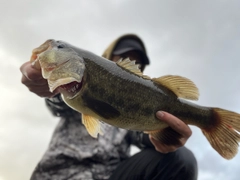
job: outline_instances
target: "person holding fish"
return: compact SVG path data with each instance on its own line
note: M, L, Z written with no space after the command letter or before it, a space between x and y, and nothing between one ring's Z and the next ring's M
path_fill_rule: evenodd
M53 136L48 149L32 174L31 180L54 179L79 179L88 180L92 179L129 180L136 179L159 180L176 179L193 180L197 179L197 162L192 152L184 146L192 132L188 125L176 117L159 109L155 115L159 120L167 124L176 135L173 140L164 143L153 137L152 135L137 131L132 131L115 127L104 123L96 130L91 128L89 124L81 122L88 118L82 115L78 112L70 107L65 103L60 95L61 91L57 88L50 91L47 80L43 78L42 72L39 67L31 62L27 62L22 65L20 69L22 73L22 83L32 92L41 97L45 98L46 104L50 111L56 116L61 117L60 121L54 132ZM118 38L110 44L103 54L103 57L117 63L122 58L128 58L136 62L142 72L149 63L144 43L137 35L131 34L127 34ZM61 88L69 89L68 96L81 88L81 84L70 83L70 84ZM141 151L130 157L130 145L135 145L141 149ZM90 106L96 107L98 102L89 99ZM100 111L111 108L102 103ZM129 111L138 111L138 106L133 106ZM114 116L111 114L104 114L104 112L99 112L106 116ZM59 45L58 48L64 48L64 46Z

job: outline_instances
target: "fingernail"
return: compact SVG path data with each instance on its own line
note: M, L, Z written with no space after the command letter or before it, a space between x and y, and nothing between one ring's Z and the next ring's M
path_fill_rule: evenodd
M164 115L165 114L161 111L159 111L155 114L160 118L162 118Z

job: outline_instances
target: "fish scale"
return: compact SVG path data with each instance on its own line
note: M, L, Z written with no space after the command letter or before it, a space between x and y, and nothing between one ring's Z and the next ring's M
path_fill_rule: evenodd
M129 129L130 126L132 130L145 131L156 130L160 128L166 127L166 124L160 123L159 122L155 115L156 111L160 109L182 118L187 124L201 124L202 126L205 124L197 122L202 120L203 114L207 114L209 110L205 112L200 111L203 107L181 101L170 91L162 86L161 89L155 83L150 80L147 80L134 74L127 70L121 68L112 63L107 66L105 66L106 61L100 61L95 58L92 59L84 58L86 68L88 72L92 72L86 74L86 82L88 82L88 88L86 89L88 98L98 100L98 103L95 102L95 106L99 103L99 108L94 111L100 120L119 127ZM104 106L101 110L102 105L99 101L104 102L113 107L108 109ZM113 108L121 115L119 116L114 116L112 112ZM204 116L204 122L206 125L209 116ZM101 117L101 112L104 112L105 116L109 117L108 119ZM123 104L119 104L119 99L124 99ZM109 96L112 96L111 101L109 101ZM113 77L111 71L115 73ZM111 112L111 116L106 114ZM130 107L139 107L134 109ZM193 110L197 108L197 112ZM134 106L135 103L139 106ZM125 86L118 86L122 84ZM136 122L136 117L138 117ZM112 88L105 88L110 87Z

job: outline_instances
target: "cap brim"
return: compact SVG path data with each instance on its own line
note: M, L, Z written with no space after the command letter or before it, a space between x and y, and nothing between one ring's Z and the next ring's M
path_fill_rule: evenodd
M130 48L124 48L117 50L113 51L113 53L111 54L116 55L120 55L130 51L137 50L139 49L128 47Z
M120 55L126 53L130 51L136 51L141 54L142 60L143 60L143 64L147 64L145 65L149 64L149 60L145 53L138 49L134 48L130 48L132 47L128 48L123 48L112 52L114 53L111 54L116 55Z

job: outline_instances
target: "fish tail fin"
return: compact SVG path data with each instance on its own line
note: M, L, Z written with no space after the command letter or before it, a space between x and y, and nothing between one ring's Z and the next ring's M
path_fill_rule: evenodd
M212 146L220 155L226 159L232 159L237 153L240 140L240 114L222 109L218 108L212 108L213 116L213 124L209 127L201 129L203 133L206 137Z

